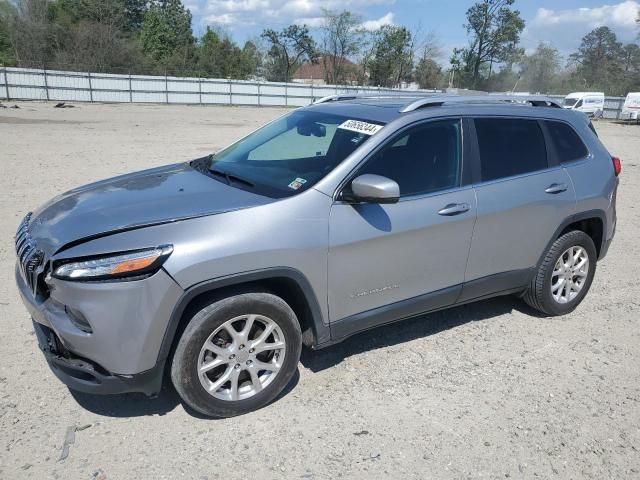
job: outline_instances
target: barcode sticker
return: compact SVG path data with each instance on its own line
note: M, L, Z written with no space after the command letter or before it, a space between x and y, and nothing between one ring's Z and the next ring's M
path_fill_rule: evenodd
M384 126L356 120L347 120L338 127L342 129L348 130L367 135L372 135L378 132Z

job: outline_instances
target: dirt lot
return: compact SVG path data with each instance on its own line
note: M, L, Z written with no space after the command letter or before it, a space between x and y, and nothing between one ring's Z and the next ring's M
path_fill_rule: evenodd
M217 149L284 111L277 109L108 105L78 105L72 109L54 109L52 104L21 103L19 110L0 109L0 313L0 478L120 479L125 478L510 478L640 478L640 244L640 127L598 123L597 128L608 149L623 159L622 185L618 197L619 230L607 258L600 265L590 295L576 312L563 318L538 318L517 299L503 298L469 305L359 335L342 344L320 352L304 352L295 385L276 403L255 413L228 420L205 420L186 411L171 388L154 401L139 395L96 397L72 393L51 374L37 346L26 310L20 302L13 280L13 234L22 215L58 192L104 177L194 157ZM87 427L76 432L68 458L59 461L67 427Z

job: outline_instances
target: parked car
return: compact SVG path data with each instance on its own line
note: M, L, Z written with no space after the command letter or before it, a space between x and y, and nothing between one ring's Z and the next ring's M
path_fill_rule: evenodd
M605 98L604 93L600 92L574 92L565 97L563 105L564 108L579 111L589 116L598 118L603 116Z
M640 92L631 92L626 96L625 101L623 105L620 117L623 120L635 120L637 121L640 117Z
M372 327L495 296L514 294L547 316L563 315L575 310L590 289L598 261L606 255L616 228L616 194L621 162L609 154L586 117L540 97L429 97L333 97L284 115L218 153L195 160L116 177L70 190L25 216L15 237L18 258L15 277L23 300L34 321L38 342L54 374L72 389L96 393L142 392L153 396L160 391L165 371L185 403L205 415L223 417L244 413L266 405L280 394L296 371L302 346L321 349Z

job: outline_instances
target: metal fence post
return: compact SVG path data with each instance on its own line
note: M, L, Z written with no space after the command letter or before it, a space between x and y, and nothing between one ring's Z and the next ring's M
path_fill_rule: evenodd
M198 80L198 86L199 100L199 104L202 105L202 79L199 75Z
M6 96L6 100L9 101L10 100L9 89L7 73L7 70L5 66L3 70L4 76L5 90Z
M288 83L285 83L285 106L288 106Z
M49 101L50 100L48 84L47 76L46 65L44 65L43 71L44 75L45 91L46 96L46 100Z
M90 102L94 103L93 102L93 96L92 85L91 76L91 72L87 72L88 74L89 90L90 98Z
M128 76L129 84L129 102L132 103L132 92L133 94L132 87L132 77L130 73L130 71Z
M315 101L313 88L314 84L313 85L313 80L312 78L311 87L311 103L313 103Z
M257 98L258 106L261 106L261 83L258 82L257 85Z
M168 75L166 69L165 72L165 87L166 101L167 105L169 102L169 98L168 79Z
M229 105L232 105L233 103L233 99L232 86L231 79L228 79L229 89Z

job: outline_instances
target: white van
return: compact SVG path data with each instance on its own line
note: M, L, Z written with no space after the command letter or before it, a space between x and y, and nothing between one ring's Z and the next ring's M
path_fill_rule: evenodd
M605 97L603 92L574 92L566 96L564 100L563 107L569 109L580 111L590 116L601 117L604 110Z
M630 92L626 98L621 112L620 119L625 120L636 120L640 119L640 92Z

